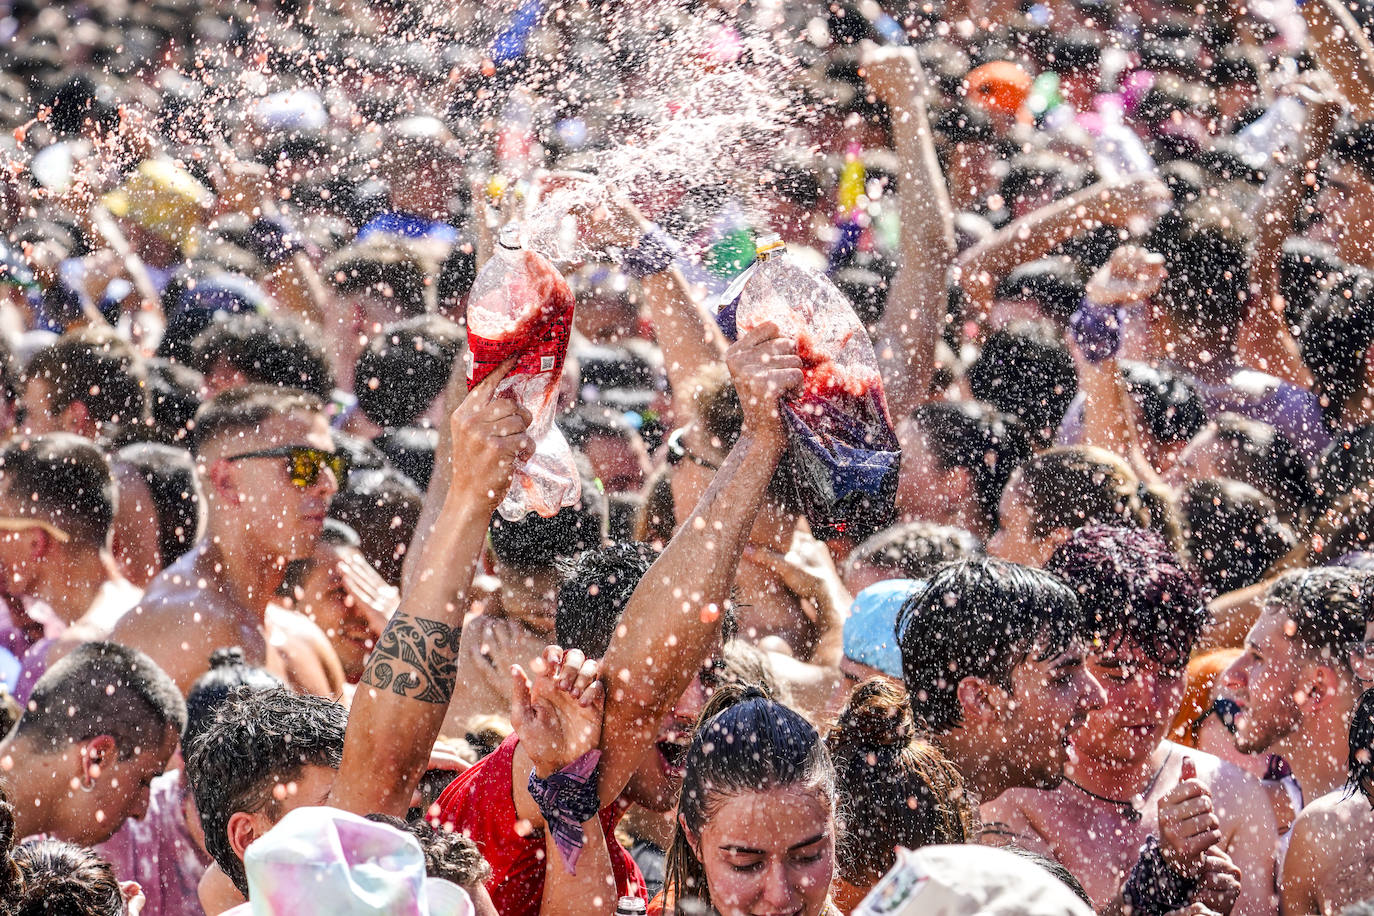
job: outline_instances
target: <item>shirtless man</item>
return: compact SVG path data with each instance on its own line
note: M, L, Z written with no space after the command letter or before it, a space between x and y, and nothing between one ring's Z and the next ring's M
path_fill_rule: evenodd
M1221 694L1235 700L1241 708L1235 719L1234 739L1241 752L1279 754L1287 761L1306 801L1312 801L1340 788L1346 781L1347 746L1351 717L1361 690L1350 651L1365 638L1365 613L1374 579L1367 574L1338 568L1298 569L1279 578L1269 590L1262 613L1246 637L1245 652L1221 675Z
M1157 533L1105 526L1091 526L1076 531L1054 554L1047 567L1077 592L1089 625L1084 637L1096 648L1087 655L1088 669L1106 690L1107 704L1091 712L1072 735L1072 756L1063 784L1050 792L1015 788L982 807L985 821L1021 845L1054 857L1074 873L1100 911L1112 904L1151 835L1167 850L1173 836L1195 834L1177 827L1193 814L1215 810L1215 826L1199 826L1198 833L1216 828L1221 846L1241 872L1241 893L1233 912L1246 915L1275 913L1272 889L1277 832L1262 787L1240 769L1217 758L1164 740L1182 702L1187 658L1207 615L1198 583ZM1191 760L1191 778L1183 779L1184 760Z
M119 573L109 549L115 497L110 465L99 447L90 440L67 432L11 440L0 453L0 567L8 594L42 600L64 627L83 626L86 640L105 638L120 616L137 604L142 592Z
M1016 787L1054 788L1063 780L1069 733L1106 700L1101 686L1084 667L1081 611L1072 590L1045 572L1000 560L979 558L958 561L941 568L903 606L896 625L903 672L917 723L957 768L976 799L990 801Z
M226 646L242 646L249 664L264 666L300 691L329 696L339 696L344 681L340 664L326 636L303 616L268 606L281 585L288 561L310 556L321 533L327 508L346 467L336 459L320 401L302 392L266 386L248 386L221 393L198 412L192 443L206 493L207 517L205 534L195 547L151 582L140 606L121 620L113 635L114 641L142 649L170 674L184 693L207 668L211 651Z
M1332 915L1357 902L1374 899L1374 689L1364 693L1352 720L1349 738L1348 787L1328 794L1308 805L1294 824L1282 869L1281 891L1284 916Z

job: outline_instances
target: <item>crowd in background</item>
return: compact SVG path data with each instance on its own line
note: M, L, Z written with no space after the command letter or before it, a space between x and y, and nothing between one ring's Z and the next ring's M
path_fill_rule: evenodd
M859 913L1367 914L1374 911L1374 90L1368 6L1336 0L645 1L78 3L4 0L0 19L0 683L3 694L0 914L436 913L609 915L635 897L653 914ZM816 366L805 342L767 323L735 337L715 314L767 234L845 294L871 337L901 455L890 526L813 531L799 497L782 409ZM495 514L533 443L526 408L494 393L512 363L469 385L466 295L509 221L522 222L565 277L576 303L555 421L576 455L581 497L550 517ZM570 186L595 199L548 216Z

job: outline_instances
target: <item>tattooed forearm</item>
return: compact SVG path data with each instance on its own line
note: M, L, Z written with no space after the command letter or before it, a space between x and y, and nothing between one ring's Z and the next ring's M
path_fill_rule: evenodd
M412 616L400 611L391 621L371 656L362 679L363 684L428 703L446 704L451 700L456 678L456 661L462 629L440 621Z

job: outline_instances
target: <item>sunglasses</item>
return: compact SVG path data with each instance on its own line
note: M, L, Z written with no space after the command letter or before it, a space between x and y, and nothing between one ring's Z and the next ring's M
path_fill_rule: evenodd
M1234 735L1236 731L1235 718L1241 710L1240 705L1234 700L1227 698L1218 698L1208 709L1191 724L1192 733L1196 735L1208 718L1215 714L1222 725L1227 731Z
M70 541L70 535L62 529L48 522L33 518L15 517L0 517L0 531L11 531L18 532L32 530L41 530L60 543L66 543Z
M309 446L294 445L250 452L228 457L226 461L266 458L286 458L288 473L293 484L298 488L306 489L316 484L322 472L326 469L332 472L337 483L341 488L347 483L350 465L346 455Z

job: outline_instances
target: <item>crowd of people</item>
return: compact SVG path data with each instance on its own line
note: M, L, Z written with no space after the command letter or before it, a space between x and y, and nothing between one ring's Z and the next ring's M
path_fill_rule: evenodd
M797 916L945 913L1364 916L1374 911L1374 99L1369 8L1342 0L992 0L372 2L117 0L96 4L3 0L0 15L0 286L0 914L215 916L222 913ZM834 283L870 335L901 466L862 517L810 521L789 409L819 366L805 328L718 320L760 249ZM551 516L496 511L537 444L529 406L500 393L516 357L474 375L465 322L469 291L511 223L559 269L575 301L565 360L556 360L557 426L573 450L580 495Z

